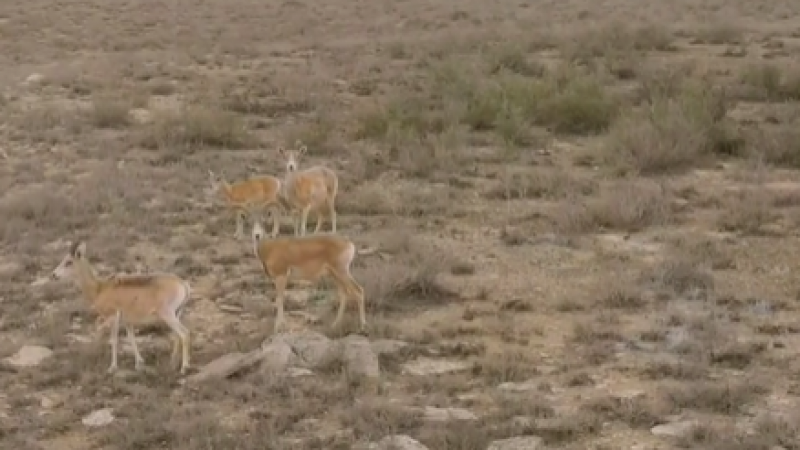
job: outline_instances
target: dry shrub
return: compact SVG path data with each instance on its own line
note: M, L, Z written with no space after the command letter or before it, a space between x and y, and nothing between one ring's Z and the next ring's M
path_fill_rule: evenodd
M191 105L183 107L176 111L160 111L154 117L152 123L148 125L141 138L141 143L144 147L154 149L177 149L190 152L196 148L209 147L217 147L235 149L242 148L254 144L253 138L237 115L231 112L208 107Z
M759 133L755 133L752 137L749 143L757 157L761 157L765 163L773 164L780 167L795 168L800 168L800 130L795 126L770 127L761 128Z
M473 368L472 373L475 377L479 377L489 385L494 386L507 382L523 382L529 380L539 374L535 362L528 353L514 350L510 350L499 353L491 353L484 356Z
M552 200L558 200L578 196L590 195L598 189L597 183L592 180L577 177L574 173L560 167L549 167L547 168L534 168L522 171L504 171L497 186L486 193L486 198L503 200L537 198Z
M129 125L131 122L130 112L131 106L130 102L121 99L105 96L97 96L92 99L92 103L87 113L90 123L99 128L123 128Z
M644 24L633 27L627 24L615 21L597 26L583 28L564 37L561 47L561 54L569 60L582 63L591 63L593 59L604 58L613 58L623 55L628 55L634 52L663 51L669 51L673 49L673 37L671 31L658 24Z
M762 234L764 227L780 218L780 213L776 212L773 207L774 194L763 188L742 188L727 199L724 210L718 218L718 225L722 230L750 235Z
M682 297L688 295L693 295L705 300L714 290L715 285L713 275L704 262L683 254L673 254L654 267L645 269L639 279L652 289L670 296Z
M683 82L681 91L674 97L657 93L644 107L631 110L616 122L604 144L604 158L619 170L625 172L631 171L644 175L650 175L679 172L709 162L711 156L718 153L737 154L744 144L724 120L728 106L725 92L704 83L693 83Z
M712 24L701 26L688 33L694 37L693 43L719 45L734 45L744 43L745 29L738 24L725 22Z
M340 418L343 426L352 428L357 438L376 441L386 436L396 434L407 434L416 430L422 425L422 419L417 411L400 404L377 399L365 401L359 401L354 405Z
M422 242L413 241L406 245L404 253L394 256L391 261L372 264L355 275L357 279L363 280L367 298L370 298L375 312L384 313L406 312L418 308L445 304L458 296L440 284L437 279L440 274L444 273L449 265L448 258L432 249L427 249Z
M633 232L652 226L659 226L668 224L670 213L665 186L658 183L639 180L622 180L603 187L599 197L590 202L589 207L596 227Z
M748 90L747 97L755 100L779 102L796 100L800 100L800 70L795 68L788 72L784 67L771 63L761 63L747 66L741 74L741 81Z
M665 394L676 409L694 409L699 411L731 415L742 412L747 405L751 404L770 391L767 387L753 380L744 381L715 382L696 382L673 386L665 388Z
M517 73L524 70L516 62L513 69L497 71L497 60L491 60L489 74L482 70L483 64L471 64L452 58L434 66L427 96L416 94L405 94L378 106L360 116L355 138L386 141L395 148L400 144L418 142L426 136L440 134L458 124L464 125L475 131L493 131L510 147L532 144L531 125L547 126L557 133L576 134L592 134L604 131L617 114L617 101L596 78L574 67L565 66L539 79Z
M24 133L22 137L36 142L55 143L67 142L73 137L82 133L85 127L85 123L78 111L78 107L72 107L56 102L46 103L45 102L19 110L12 110L7 112L11 124Z
M552 213L552 219L558 233L571 234L587 233L605 229L632 232L640 231L651 226L661 226L671 222L670 209L664 185L650 180L623 179L602 186L597 197L586 199L574 198L563 202L561 206Z
M604 283L600 289L599 303L604 307L614 309L630 311L637 311L649 305L649 302L640 288L636 288L632 283L622 282Z
M661 417L669 412L658 406L654 400L644 396L639 396L632 398L623 398L611 396L600 397L595 398L581 405L580 409L590 413L599 416L605 421L619 421L633 428L644 428L648 429L656 425L661 421Z
M701 364L688 361L678 360L673 361L669 360L663 360L661 361L654 361L647 364L642 368L640 373L647 379L654 380L658 380L666 378L671 378L676 380L693 381L701 380L707 378L708 374L708 367Z

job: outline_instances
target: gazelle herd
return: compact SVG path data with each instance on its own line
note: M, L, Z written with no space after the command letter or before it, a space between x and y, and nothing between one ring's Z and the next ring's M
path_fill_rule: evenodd
M301 170L298 163L308 149L298 141L295 149L278 148L278 153L284 158L286 171L283 179L268 175L229 183L224 177L209 170L210 185L205 194L225 202L226 208L235 214L236 224L235 239L243 238L244 220L252 219L252 248L266 275L274 284L276 299L276 313L273 332L278 333L284 326L284 295L290 277L315 282L327 275L333 279L339 298L338 312L332 326L336 329L340 324L349 298L355 301L358 307L359 321L362 330L366 325L364 290L352 276L349 269L357 251L352 241L337 234L335 201L338 190L338 179L335 172L327 167L317 166ZM99 279L87 258L85 242L76 242L52 273L52 280L71 278L82 292L91 309L97 314L98 331L110 327L111 362L107 371L116 371L120 328L124 328L135 358L135 369L140 370L145 364L136 344L135 327L160 321L171 330L172 349L171 362L176 365L180 356L180 373L185 374L190 366L190 331L179 319L190 298L191 290L188 282L171 273L129 274L116 274ZM294 236L279 238L280 220L283 212L293 216ZM272 230L269 237L258 219L259 211L272 219ZM317 221L313 235L306 236L307 218L313 210ZM331 233L320 234L324 215L331 222Z

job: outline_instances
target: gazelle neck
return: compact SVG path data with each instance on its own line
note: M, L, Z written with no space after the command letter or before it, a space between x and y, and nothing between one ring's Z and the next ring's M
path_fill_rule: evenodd
M76 278L77 283L87 301L91 303L93 302L99 293L101 282L96 275L89 262L84 259L82 259L75 262Z

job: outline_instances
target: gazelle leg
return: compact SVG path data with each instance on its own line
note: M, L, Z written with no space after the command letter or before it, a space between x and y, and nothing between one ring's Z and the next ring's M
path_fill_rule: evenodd
M323 222L324 224L324 219L323 212L319 208L316 212L316 226L313 234L318 234L321 230Z
M364 291L362 287L350 276L350 284L352 293L356 298L358 304L360 325L362 330L366 327L367 323L366 321L365 304Z
M110 364L107 370L108 373L112 373L116 371L118 367L118 363L117 359L118 353L118 344L120 321L121 317L121 313L118 311L113 318L111 322L111 327L109 341L110 346L112 355Z
M327 202L328 210L328 216L331 223L331 231L334 235L336 233L337 225L337 215L335 209L334 202L335 201L331 200Z
M174 332L170 334L170 339L172 347L170 358L170 365L174 368L178 368L181 346L181 341L180 336Z
M244 221L246 216L245 212L241 210L236 210L236 230L234 236L234 238L238 240L244 238Z
M294 228L294 235L299 237L300 233L300 216L301 216L299 211L291 211Z
M280 212L278 207L275 207L272 209L273 213L272 215L273 219L272 238L274 238L278 236L279 232L280 222L279 220Z
M345 311L347 300L347 294L345 286L342 285L341 286L337 279L337 294L339 301L339 305L337 314L335 319L332 325L332 328L337 328L341 322Z
M300 225L301 229L300 232L300 236L305 236L306 233L307 223L308 216L311 208L310 205L303 208L301 214L301 221Z
M129 342L132 347L135 359L135 368L138 372L144 365L144 360L139 351L138 348L135 337L135 332L132 326L126 324L125 326L126 332Z
M273 333L277 334L281 332L285 324L284 309L284 298L288 280L287 275L280 275L274 278L274 282L276 293L276 315Z
M185 374L188 370L190 366L190 357L189 353L190 345L190 331L179 321L174 312L162 314L162 319L178 337L180 345L182 348L182 356L180 370L180 374Z

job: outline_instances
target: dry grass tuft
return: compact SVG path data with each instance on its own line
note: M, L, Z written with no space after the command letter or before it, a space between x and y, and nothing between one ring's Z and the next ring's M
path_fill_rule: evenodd
M246 147L255 143L241 120L235 113L201 106L189 106L176 111L161 111L154 116L153 121L146 129L141 138L141 145L147 148L156 149L169 149L173 151L193 151L197 148L210 147L237 149Z

